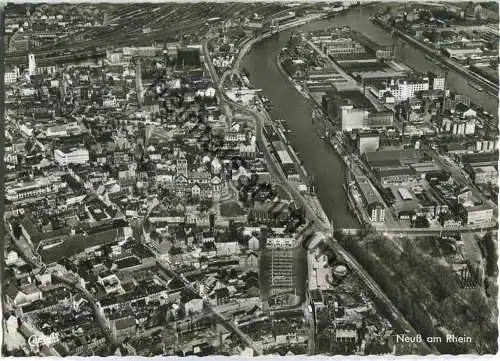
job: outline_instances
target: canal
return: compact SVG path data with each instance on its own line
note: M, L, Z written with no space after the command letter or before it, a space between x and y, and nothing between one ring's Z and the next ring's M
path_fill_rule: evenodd
M360 226L355 216L351 214L347 207L347 198L343 188L345 169L342 161L331 147L318 137L311 124L312 106L295 89L281 73L276 65L276 57L281 48L285 47L290 34L294 31L301 31L305 32L328 27L348 25L353 29L363 33L376 42L385 45L392 45L391 34L371 22L368 18L375 13L375 7L357 7L348 12L329 19L312 22L299 27L281 32L254 45L251 52L244 58L243 65L248 71L251 83L256 88L262 89L262 94L271 100L273 107L269 113L273 119L285 119L291 132L289 136L290 140L303 162L305 167L315 178L317 192L323 207L337 228L354 228ZM468 81L455 72L449 71L447 77L447 86L471 97L471 101L481 106L487 111L497 115L498 99L484 92L479 93L468 85ZM421 52L407 45L400 49L401 57L407 65L418 71L425 72L429 70L444 73L435 63L427 60Z

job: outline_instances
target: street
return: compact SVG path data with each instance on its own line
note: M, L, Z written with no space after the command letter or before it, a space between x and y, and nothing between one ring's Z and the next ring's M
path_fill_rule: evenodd
M472 191L473 195L483 202L483 204L487 204L491 205L494 209L494 214L497 214L497 206L480 191L470 178L467 178L464 174L461 168L450 163L445 161L434 149L429 149L428 151L432 156L436 163L443 169L450 174L453 179L462 185L466 186Z
M267 112L263 113L245 107L240 104L231 102L219 88L219 94L221 94L220 103L229 104L242 112L249 113L255 118L256 134L259 148L263 151L267 166L270 173L280 184L284 188L290 192L299 204L303 204L307 218L315 222L317 227L321 232L327 244L338 254L342 256L345 260L358 274L369 288L396 317L394 317L394 322L398 323L401 328L409 330L412 337L418 334L409 323L380 288L364 268L332 237L333 228L329 221L320 219L309 203L297 189L284 178L276 163L271 156L269 148L266 147L263 141L262 129L263 125L270 121L268 118ZM210 72L214 80L218 79L216 76L216 72L206 46L204 46L205 56ZM435 352L435 350L429 348L429 351ZM238 58L243 57L239 55Z
M109 327L105 318L99 309L96 298L85 288L79 284L77 279L70 278L68 275L64 275L57 273L53 273L51 276L63 282L68 286L77 290L84 295L85 299L90 303L93 309L96 321L103 332L109 345L112 346L116 346L120 344L117 340Z
M204 306L211 312L213 313L218 322L228 329L234 332L250 347L259 355L263 355L263 351L261 347L255 343L253 339L246 334L231 320L227 319L211 305L206 296L201 295L186 278L183 274L179 273L170 267L169 262L162 262L158 261L160 266L167 274L180 280L189 291L203 299Z

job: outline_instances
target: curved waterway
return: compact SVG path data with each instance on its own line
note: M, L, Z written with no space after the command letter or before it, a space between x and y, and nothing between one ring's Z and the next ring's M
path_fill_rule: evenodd
M357 219L347 208L347 197L343 189L345 170L343 162L331 147L320 139L313 129L311 119L312 105L298 93L294 87L280 71L276 64L276 58L279 51L283 48L293 31L300 31L305 32L335 26L347 25L353 29L363 33L376 42L385 45L392 45L392 39L390 34L370 21L369 17L375 13L375 7L359 7L330 19L315 21L296 28L281 32L254 45L251 52L243 59L243 66L249 71L249 79L254 87L262 90L262 94L270 99L273 107L269 112L273 119L285 119L291 132L289 138L307 170L315 177L316 189L321 203L329 217L334 219L334 223L337 228L354 228L359 226ZM468 85L468 81L458 74L450 71L447 78L448 86L464 94L468 94L473 102L479 104L488 112L497 114L498 104L498 99L484 92L478 93ZM417 71L425 72L429 70L442 72L436 64L425 59L424 54L417 50L407 45L401 49L405 63Z

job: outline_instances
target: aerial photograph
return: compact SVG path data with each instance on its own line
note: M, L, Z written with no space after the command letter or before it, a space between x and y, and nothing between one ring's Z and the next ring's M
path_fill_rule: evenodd
M0 239L3 243L0 287L2 291L1 356L113 356L225 356L252 357L305 356L492 355L498 353L499 2L406 1L318 1L250 2L168 2L8 3L0 6L4 81L0 130L3 154Z

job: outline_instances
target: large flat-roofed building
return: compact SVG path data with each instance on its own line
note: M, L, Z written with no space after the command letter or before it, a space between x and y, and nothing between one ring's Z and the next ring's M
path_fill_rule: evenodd
M326 55L335 57L336 56L350 54L362 54L366 52L365 46L364 46L354 38L355 33L349 27L343 27L339 28L327 29L320 34L316 33L311 36L311 41L317 45Z
M375 132L363 132L358 134L356 142L357 144L357 148L359 152L359 154L363 154L366 152L370 152L377 151L379 147L379 143L380 137L379 133Z
M373 106L368 98L366 98L364 94L360 91L338 91L340 92L333 93L339 101L339 106L346 105L351 105L358 109L364 109L370 111L374 110L374 106Z
M467 106L470 106L470 97L467 95L463 94L459 94L455 92L450 92L449 96L445 98L444 103L444 109L455 109L458 104L463 104Z
M334 39L325 40L321 42L321 46L322 50L326 55L335 57L335 56L347 54L362 54L366 52L366 48L356 41L352 39L348 38L340 38Z
M161 53L164 49L159 47L146 46L144 47L122 47L121 51L124 57L152 57L156 55Z
M360 129L364 128L365 119L367 118L369 114L367 110L354 108L352 105L346 105L341 107L340 116L341 123L341 127L342 131L351 131L356 129Z
M58 177L41 177L29 182L7 183L5 186L5 197L10 201L16 201L29 198L34 198L56 193L62 188L66 187L68 185Z
M70 164L86 164L89 160L89 152L87 149L79 148L73 148L66 150L56 149L54 152L54 158L57 163L62 166L66 166Z
M385 222L385 208L378 198L376 191L370 182L367 177L361 176L356 178L356 183L361 194L363 199L364 204L368 212L371 221L377 223L381 223Z
M377 169L376 175L382 187L387 187L392 185L396 185L412 183L417 182L420 178L414 169L407 167L403 167L399 168Z
M428 91L429 89L438 90L444 90L444 78L439 76L434 77L432 80L427 77L412 76L402 79L392 80L388 82L378 81L371 83L370 90L379 100L383 100L387 92L391 93L396 101L397 102L404 100L415 98L420 91Z
M321 81L325 81L339 79L343 79L342 75L333 67L329 67L328 66L318 69L311 69L311 70L307 72L307 81L314 82Z
M403 200L403 201L412 200L413 198L408 189L404 188L399 188L398 191L399 194Z
M392 80L403 79L407 76L408 72L407 70L381 69L383 70L354 71L352 72L352 76L356 79L362 82L366 83L370 83L374 81L388 81Z
M430 192L426 190L421 191L415 194L419 204L419 206L417 210L417 214L427 217L436 218L439 214L444 213L448 213L449 208L447 204L444 203L439 200Z
M410 167L414 169L420 176L423 180L428 175L426 174L430 174L441 171L441 168L435 163L427 162L423 162L425 163L419 163L411 164Z
M380 111L370 112L365 120L364 124L365 128L376 129L384 129L393 125L394 119L394 113L389 110L385 111Z
M464 220L467 225L475 225L480 226L487 225L494 220L493 207L482 205L478 206L463 206L463 210Z
M421 163L423 159L423 154L421 151L413 149L407 149L403 150L390 150L371 152L365 152L365 158L370 167L374 168L391 167L395 167L413 164L417 163Z
M396 99L402 100L415 98L421 91L427 91L431 89L436 90L444 90L444 77L437 77L430 79L427 77L417 77L411 77L407 79L401 80L397 82L398 90L395 95Z
M498 182L498 172L496 168L492 166L484 166L482 167L474 167L473 170L473 175L474 183L477 184L486 184L490 183L495 184Z
M355 129L359 129L363 128L364 120L368 115L369 111L373 111L374 107L366 97L359 91L343 91L339 92L329 91L323 98L322 102L330 117L334 119L340 119L343 131L349 131Z
M367 97L359 90L342 90L344 91L328 92L323 96L322 103L323 107L328 113L331 118L340 120L341 124L342 131L350 131L358 129L382 128L392 126L394 117L392 111L376 111L373 105Z
M493 152L488 152L469 154L463 154L460 158L462 164L466 166L472 167L487 166L493 166L498 164L499 153L497 151Z
M451 58L457 59L458 60L462 60L474 55L482 55L483 51L479 48L464 48L460 47L454 48L449 47L447 48L443 48L444 52Z
M402 212L413 212L418 209L420 205L416 195L415 195L413 191L408 188L403 188L397 185L389 187L388 188L393 196L394 200L392 206L395 212L398 214Z

